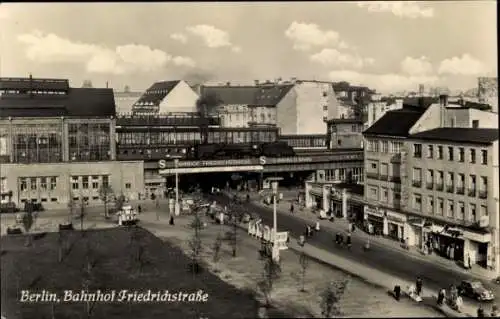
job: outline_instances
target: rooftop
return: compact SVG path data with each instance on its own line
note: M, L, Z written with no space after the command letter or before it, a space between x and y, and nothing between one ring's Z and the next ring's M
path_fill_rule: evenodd
M495 141L499 139L499 129L481 128L438 128L434 129L417 133L410 136L410 138L416 139L440 141L445 141L465 143L480 144L490 144Z
M423 114L425 110L418 110L400 109L398 110L389 111L371 126L363 132L363 135L379 135L401 137L409 137L409 131L414 124L418 121Z
M98 117L115 116L115 103L112 89L90 88L70 88L67 94L46 94L42 95L36 94L12 94L0 96L0 117L44 117L65 116L88 117Z
M69 89L69 81L66 79L58 79L38 78L34 78L30 77L26 78L0 77L0 90L43 90L64 91Z
M145 91L135 104L141 104L154 106L158 106L160 103L170 92L180 81L176 80L177 81L164 81L155 83Z
M234 104L239 105L262 106L274 106L278 104L289 91L293 88L294 84L289 84L285 85L281 84L274 84L272 85L246 86L202 86L201 91L201 96L215 95L220 103L227 105Z
M364 123L362 119L356 118L347 118L341 119L335 118L337 119L331 119L326 122L328 124L360 124L362 125Z

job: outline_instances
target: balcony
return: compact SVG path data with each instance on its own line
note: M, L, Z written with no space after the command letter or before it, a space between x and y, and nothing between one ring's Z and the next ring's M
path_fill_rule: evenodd
M468 196L471 197L476 197L476 189L469 189L468 192Z
M390 182L397 183L401 183L401 178L397 176L391 176L389 179Z
M465 192L464 187L457 187L456 192L456 194L464 195Z
M444 187L444 185L442 184L436 184L436 190L439 191L443 191Z
M418 188L420 188L422 186L422 182L419 180L413 180L412 182L412 186Z
M434 188L434 184L432 183L428 183L430 182L426 183L426 187L428 190L432 190Z
M368 172L367 173L367 179L374 179L378 180L379 179L379 175L378 173Z
M387 181L388 180L388 176L386 175L380 175L379 178L381 181Z
M486 199L488 194L487 191L479 191L478 196L480 199Z
M446 192L450 193L454 193L454 186L452 185L447 185L446 188Z

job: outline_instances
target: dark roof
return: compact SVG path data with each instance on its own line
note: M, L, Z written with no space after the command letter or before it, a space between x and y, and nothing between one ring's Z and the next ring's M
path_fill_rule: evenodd
M438 128L434 129L417 133L410 136L410 138L420 139L427 140L444 141L459 142L479 144L489 144L499 139L499 129L483 128Z
M223 104L235 104L267 106L274 106L278 104L289 91L293 88L293 84L286 85L278 84L273 84L271 85L247 86L203 86L201 90L201 95L204 96L211 94L215 94L218 100Z
M145 103L153 105L158 106L161 102L170 92L180 81L179 80L175 81L164 81L155 83L145 91L135 104L140 103Z
M112 89L92 88L71 88L67 95L31 95L25 94L0 96L0 117L41 117L64 116L89 117L98 117L115 116L115 106L114 97Z
M407 137L411 128L421 117L425 110L416 110L398 109L400 110L389 111L367 129L363 133L363 135L383 135L388 136Z
M2 77L0 80L0 90L44 90L63 91L67 91L69 88L69 81L66 79L53 79L31 78L10 78Z
M405 98L403 101L403 106L416 107L427 109L429 106L435 103L439 103L439 98L437 97L431 97L425 96L427 97L413 97Z

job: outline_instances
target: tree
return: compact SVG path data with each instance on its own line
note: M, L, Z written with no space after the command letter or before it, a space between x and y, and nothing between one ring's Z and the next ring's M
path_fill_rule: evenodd
M75 202L72 197L70 197L67 205L68 207L68 223L72 223L74 210L75 206Z
M124 90L125 93L130 93L131 91L130 87L127 85L125 85Z
M220 233L217 236L213 245L213 262L216 263L220 260L220 253L222 246L222 237Z
M192 259L190 267L194 275L199 272L200 268L199 261L202 250L201 232L202 226L203 228L203 223L197 211L194 215L194 218L191 224L192 229L193 228L194 232L190 241L189 244L191 251L191 259Z
M303 292L305 292L305 282L306 274L309 264L309 258L307 254L305 252L303 248L299 256L300 270L301 279L300 277L301 283L301 287L300 291Z
M84 236L83 227L84 220L86 216L86 210L87 202L85 201L83 197L82 198L80 202L80 209L79 214L80 224L80 228L82 236Z
M122 210L123 207L126 200L126 199L123 193L117 197L115 203L115 207L116 211L118 211Z
M30 231L34 223L33 208L33 206L30 202L26 207L26 211L23 216L22 220L23 226L27 235L26 240L26 246L31 246L32 242Z
M280 264L273 259L271 254L267 254L264 258L262 278L258 282L258 287L263 294L265 298L266 303L266 307L269 307L271 299L270 300L271 293L273 289L275 281L280 277L281 273L281 268Z
M329 318L333 315L340 315L341 313L338 305L347 288L350 279L349 277L345 279L340 281L333 281L328 284L322 292L320 296L320 305L323 317Z
M114 194L113 189L108 185L104 185L103 183L99 189L99 196L101 200L104 204L104 208L105 218L107 219L109 218L108 213L108 204L112 201Z

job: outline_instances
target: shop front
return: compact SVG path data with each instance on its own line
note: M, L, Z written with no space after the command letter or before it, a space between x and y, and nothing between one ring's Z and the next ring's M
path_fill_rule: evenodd
M389 211L388 210L386 214L387 216L388 231L387 233L388 237L395 240L400 241L404 239L405 239L405 231L406 216L395 212Z
M463 236L463 231L457 228L433 224L429 227L430 231L426 233L424 245L429 249L429 252L432 251L445 258L456 261L464 262L464 247L465 239Z
M479 229L474 231L470 230L464 230L464 262L470 262L471 265L476 265L480 266L484 268L489 268L493 267L495 259L493 246L491 242L493 236L485 229Z
M348 204L348 215L350 220L356 224L359 225L363 223L364 207L364 205L362 204L351 201L349 201Z
M365 206L364 211L364 220L365 226L364 224L365 229L370 233L380 235L384 234L384 225L386 222L384 218L384 213L380 209L371 207Z

